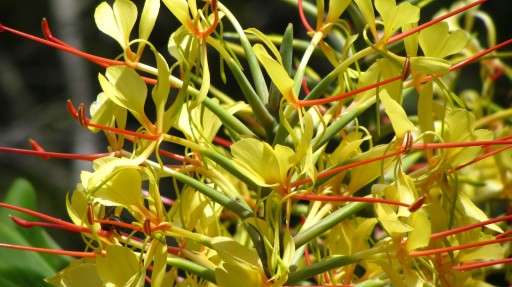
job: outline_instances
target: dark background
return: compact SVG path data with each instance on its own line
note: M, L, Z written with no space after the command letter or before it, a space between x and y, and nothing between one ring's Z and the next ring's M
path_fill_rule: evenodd
M67 112L66 99L72 99L76 106L82 102L89 106L100 90L96 75L104 69L80 58L8 33L0 33L0 146L6 147L29 148L28 138L36 140L48 151L83 153L103 152L107 149L101 134L92 134L81 127ZM93 19L94 9L101 1L65 0L24 0L16 1L0 0L0 24L42 37L41 19L47 17L54 35L74 46L89 53L109 58L116 56L122 51L115 41L97 30ZM55 159L47 161L37 157L0 153L0 199L4 195L8 187L16 177L25 177L33 183L40 199L38 208L43 212L65 219L65 194L73 189L79 179L80 170L90 169L90 163ZM274 32L282 33L289 22L295 22L295 34L304 34L304 29L298 21L297 10L280 1L251 1L230 0L222 2L231 9L245 28L255 27L266 33ZM512 36L512 25L510 21L510 4L508 0L490 0L481 7L493 17L498 31L498 43L508 39ZM179 26L166 7L162 4L160 16L150 41L165 55L169 34ZM81 248L79 237L52 231L64 248ZM496 91L497 97L508 97L510 93L509 81L499 82ZM430 19L436 7L429 7L422 12L422 23ZM478 65L474 65L476 78L466 78L467 84L479 82ZM437 1L446 7L453 1ZM140 8L142 1L136 1Z

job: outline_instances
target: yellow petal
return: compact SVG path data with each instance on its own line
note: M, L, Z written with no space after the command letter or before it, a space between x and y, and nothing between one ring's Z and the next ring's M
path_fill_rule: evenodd
M401 105L399 105L396 101L391 98L386 90L382 90L379 96L382 103L385 111L388 116L389 117L396 135L397 140L403 139L406 133L414 129L414 124L408 119L407 115Z
M254 51L258 59L264 67L271 79L283 96L288 102L292 104L296 104L298 100L296 95L293 89L294 82L292 78L287 73L285 68L270 56L262 45L256 44L254 47Z
M115 245L107 245L105 249L106 249L107 256L97 255L96 258L96 263L97 271L103 282L104 286L124 286L129 287L142 286L144 278L139 272L140 268L140 264L134 252L126 247Z
M430 241L431 229L431 224L427 216L424 211L420 210L415 212L410 216L411 220L410 224L414 229L409 234L407 239L406 248L409 252L410 251L428 246Z

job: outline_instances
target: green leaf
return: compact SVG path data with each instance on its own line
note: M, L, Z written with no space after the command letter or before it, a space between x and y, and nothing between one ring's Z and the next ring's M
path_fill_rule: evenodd
M39 286L44 285L43 279L54 274L63 266L69 262L69 257L54 255L4 248L0 248L0 258L10 260L0 260L0 280L1 286ZM26 228L19 226L12 221L9 215L13 215L26 220L36 220L35 218L23 213L3 208L0 208L0 242L2 243L19 245L24 246L34 246L52 249L61 249L41 227ZM19 178L13 182L2 200L5 203L33 210L36 210L36 194L31 184L27 180Z

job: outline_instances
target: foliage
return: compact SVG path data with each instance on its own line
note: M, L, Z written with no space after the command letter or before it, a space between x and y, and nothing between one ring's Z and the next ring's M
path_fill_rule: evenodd
M512 42L484 44L473 29L474 22L487 16L477 8L485 1L458 2L434 19L420 24L420 10L436 1L355 0L295 2L309 39L293 36L300 27L289 26L282 35L268 35L255 28L244 29L226 5L217 1L145 0L141 10L130 0L99 3L93 16L100 31L112 37L122 55L114 61L81 52L53 37L45 20L43 24L46 39L35 37L31 39L83 57L105 68L97 77L102 90L88 112L82 103L77 109L69 100L68 109L82 127L105 135L109 144L105 153L94 155L69 155L48 152L32 141L34 151L0 148L4 152L90 160L94 171L82 171L78 185L65 200L71 223L34 212L33 201L15 186L0 206L40 217L8 220L3 208L1 246L80 257L53 276L63 261L34 253L17 258L17 262L39 262L25 269L56 286L142 286L146 283L156 286L254 286L316 285L327 286L486 286L485 275L496 272L511 280L506 263L510 262L507 213L510 184L510 111L493 100L493 83L499 76L512 80L512 71L496 50ZM16 224L25 227L53 227L81 233L85 246L84 252L62 251L38 228L30 235ZM157 50L149 40L159 13L170 13L182 24L169 30L168 52ZM460 69L473 62L480 62L482 90L459 91L455 88L460 76ZM492 21L485 21L487 38L495 39ZM219 70L213 69L212 53L221 58ZM170 199L164 183L171 182L175 194ZM29 37L9 27L0 26L1 30ZM221 79L225 84L214 88L215 79ZM316 25L307 24L314 17Z

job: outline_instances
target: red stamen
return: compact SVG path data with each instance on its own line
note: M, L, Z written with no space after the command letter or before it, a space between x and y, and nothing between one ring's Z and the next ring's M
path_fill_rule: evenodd
M512 219L512 215L509 215L505 216L499 217L485 221L479 222L465 226L453 229L452 229L437 233L431 235L430 239L433 240L449 236L476 228L495 223ZM499 234L496 238L500 238Z
M307 85L306 77L303 77L301 82L302 86L302 88L304 91L307 96L310 92L309 87Z
M114 226L122 227L128 229L130 229L141 232L145 232L144 231L141 227L123 222L116 221L112 220L101 219L97 219L93 221L101 224L115 225Z
M67 106L68 110L72 116L76 119L78 119L78 112L75 108L72 102L68 98L67 102Z
M460 266L456 266L452 268L459 271L466 271L490 266L499 264L512 263L512 258L503 258L505 259L494 260L477 263L467 264Z
M41 152L46 153L46 152L35 140L29 139L29 142L33 150ZM48 156L41 156L42 158L46 160L50 159L50 157Z
M111 131L117 134L123 134L135 137L154 141L159 139L161 135L157 134L156 135L146 134L131 131L112 127L91 123L89 119L85 115L85 108L84 104L81 104L79 110L77 111L69 99L67 105L69 111L74 118L78 119L81 126L85 125L87 127L92 127Z
M387 44L390 44L396 42L417 32L444 20L450 17L463 12L473 7L481 4L487 1L488 0L479 0L458 9L452 11L432 20L428 22L418 26L403 33L397 35L388 39Z
M223 138L219 137L215 136L217 137L214 137L213 142L220 145L225 147L228 148L233 144L232 142Z
M110 153L88 154L78 154L60 153L54 152L38 151L22 149L14 148L0 147L0 152L13 153L38 156L43 157L57 158L64 159L77 160L92 161L99 158L111 156L115 156L115 153Z
M113 65L125 65L125 62L113 60L89 54L76 49L68 45L63 45L41 38L32 35L10 28L6 26L2 25L2 31L6 31L19 36L50 46L69 53L79 56L99 65L105 67Z
M496 145L510 145L512 144L512 140L505 140L497 139L499 140L476 141L461 142L441 143L414 144L412 147L414 149L427 149L448 148L472 147L480 146L478 147L480 147Z
M319 195L313 194L296 194L291 196L292 198L302 200L316 201L329 202L359 202L380 203L389 204L393 205L402 206L409 208L410 206L409 204L397 201L376 198L362 197L340 196Z
M478 242L473 242L468 244L464 244L460 245L434 249L430 250L419 251L415 251L409 252L409 256L413 257L433 255L448 252L467 249L482 246L499 243L503 242L512 241L512 238L498 238L500 239L496 239Z
M505 70L503 67L500 66L496 68L497 70L497 71L489 75L489 76L493 82L494 81L495 81L504 74Z
M213 0L211 8L214 13L214 21L208 29L204 31L198 33L199 37L203 39L209 36L216 28L218 24L219 17L218 15L217 4L217 0Z
M57 44L71 48L75 48L70 45L60 40L52 35L48 22L46 18L43 18L42 21L42 28L45 38L50 41L57 43Z
M58 255L64 255L76 257L95 257L100 253L92 252L82 252L76 251L58 250L43 248L32 247L15 245L9 244L0 243L0 247L29 251L33 251L42 253L46 253Z
M300 18L302 23L308 32L315 32L315 31L309 24L305 16L303 9L303 5L302 1L304 0L299 0L298 3L298 9Z
M401 76L397 76L363 87L359 88L355 90L326 98L311 100L297 100L297 104L302 107L318 105L325 104L344 99L372 89L401 79Z
M369 163L381 160L399 155L403 153L403 149L398 151L368 159L359 161L342 166L321 172L318 174L317 179L320 179L340 172L359 166ZM306 184L313 182L311 178L305 178L291 183L289 187L297 187Z
M52 223L44 222L36 222L28 221L13 215L9 215L13 222L25 228L31 228L35 226L53 228L76 232L92 234L92 232L89 228L80 226L75 224L64 221L30 210L24 208L3 203L0 202L0 207L4 207L26 213L31 215L51 222ZM97 233L103 237L108 235L101 231Z
M465 167L477 162L481 160L489 157L502 152L510 148L512 148L512 145L509 145L495 150L482 155L465 164L460 165L455 168L456 172L457 171Z
M28 221L16 216L12 215L10 215L10 219L11 218L13 222L22 227L27 228L31 228L37 226L42 227L46 227L65 230L76 232L85 232L89 231L88 229L75 225L72 231L68 226L64 226L59 224L44 222L34 222Z
M311 100L299 100L298 105L302 107L318 105L325 104L344 99L358 94L371 89L402 79L402 75L400 75L389 79L366 86L349 92L326 98ZM476 60L489 53L508 45L512 43L512 39L508 40L490 48L476 54L469 58L450 67L450 71L454 71ZM429 80L433 77L439 77L439 75L430 75L423 78L420 82L425 82ZM485 1L487 0L480 0Z

